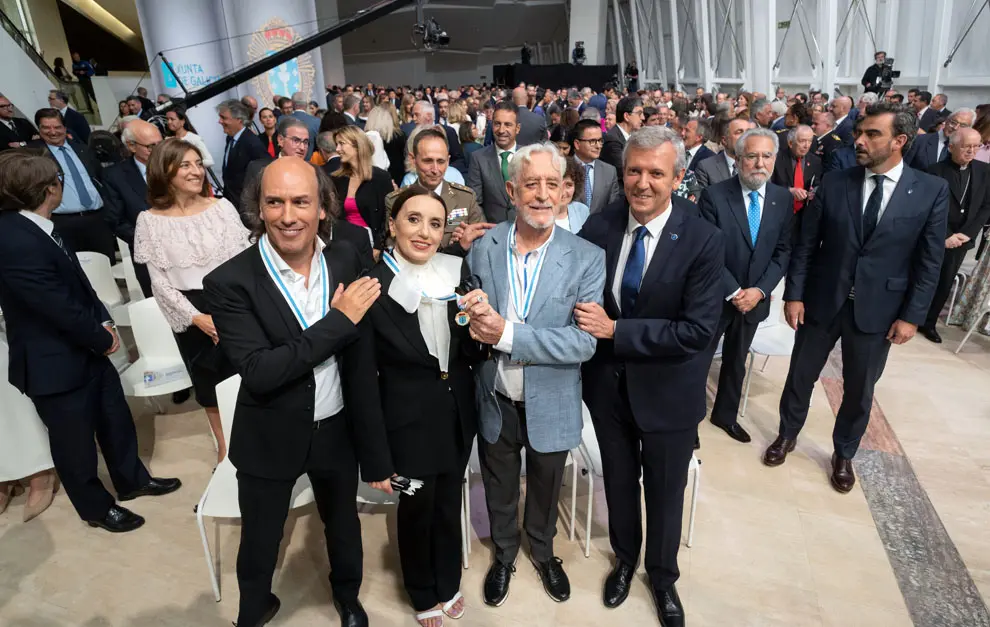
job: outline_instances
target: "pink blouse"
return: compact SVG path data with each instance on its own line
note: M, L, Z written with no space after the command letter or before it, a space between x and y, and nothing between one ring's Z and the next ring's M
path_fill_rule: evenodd
M350 197L345 199L344 204L345 219L349 222L363 228L369 228L366 222L360 213L355 198Z

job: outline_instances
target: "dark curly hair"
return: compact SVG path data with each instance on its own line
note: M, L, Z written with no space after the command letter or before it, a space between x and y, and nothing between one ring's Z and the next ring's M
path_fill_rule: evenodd
M886 114L893 114L892 135L895 137L899 135L905 135L907 139L901 151L902 155L907 153L917 134L918 128L918 121L915 111L910 107L906 105L888 102L878 102L867 107L865 113L865 117L869 117Z

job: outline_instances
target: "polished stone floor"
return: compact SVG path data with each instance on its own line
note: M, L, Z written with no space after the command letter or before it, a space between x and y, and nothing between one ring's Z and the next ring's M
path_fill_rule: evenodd
M878 389L870 431L855 462L860 481L849 495L837 494L826 481L833 417L842 391L836 355L816 389L807 427L786 464L773 470L760 464L760 454L776 433L778 401L788 359L774 358L754 377L749 408L743 422L755 439L750 445L738 444L705 422L701 427L703 471L693 548L681 547L679 589L691 626L990 626L985 602L990 592L990 339L976 334L958 357L952 353L962 333L948 328L939 347L919 337L903 347L894 347ZM23 495L0 518L0 624L4 627L135 627L228 625L236 616L237 588L234 574L238 529L235 522L222 522L210 542L220 541L223 600L215 603L192 509L210 478L214 455L204 413L191 402L156 416L149 405L133 402L143 456L157 476L180 476L186 485L174 495L132 502L133 509L148 518L146 527L118 537L80 524L63 493L50 510L29 524L20 523ZM629 600L618 610L606 610L600 602L601 584L610 565L606 509L600 483L596 485L591 557L585 559L581 543L567 540L567 524L562 516L556 547L572 580L572 600L557 605L543 593L534 570L522 559L506 605L492 610L481 603L481 587L489 556L482 485L477 475L472 486L472 563L462 578L468 613L456 625L471 626L657 625L644 581L638 581ZM273 627L339 624L331 605L322 535L315 509L311 505L290 516L275 588L284 605ZM376 626L415 626L398 575L394 508L369 505L362 511L366 575L361 597ZM587 490L582 480L577 491L578 535L583 538ZM563 490L562 507L570 507L570 489Z

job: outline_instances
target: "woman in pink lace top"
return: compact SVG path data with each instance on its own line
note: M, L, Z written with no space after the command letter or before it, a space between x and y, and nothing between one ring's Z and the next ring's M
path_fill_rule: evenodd
M226 456L226 445L217 405L215 386L236 372L217 345L220 340L202 294L202 280L211 271L249 246L249 232L243 225L236 209L226 200L212 198L199 151L188 143L172 138L158 145L152 153L147 175L149 200L152 208L140 214L136 224L133 256L135 262L147 264L156 301L175 334L178 347L191 377L198 402L204 407L218 445L218 463Z

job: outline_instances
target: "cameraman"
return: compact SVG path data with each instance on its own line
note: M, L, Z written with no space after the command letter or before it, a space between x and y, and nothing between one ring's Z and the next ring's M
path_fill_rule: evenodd
M875 64L867 69L864 74L861 82L866 92L876 93L879 97L885 90L883 84L890 81L889 76L884 76L886 72L889 75L890 69L884 67L886 59L886 53L882 51L875 52Z
M577 41L574 48L572 52L572 63L575 65L583 65L587 59L584 47L584 41Z

